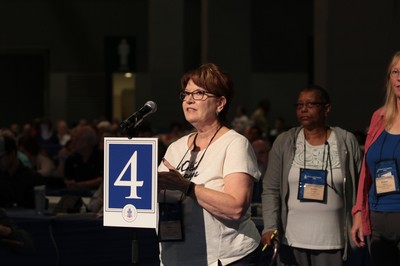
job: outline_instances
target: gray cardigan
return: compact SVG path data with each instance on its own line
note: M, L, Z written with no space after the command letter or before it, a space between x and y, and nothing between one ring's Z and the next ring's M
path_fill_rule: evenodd
M295 127L279 135L275 141L269 154L269 158L267 170L263 179L262 207L264 228L263 233L277 229L280 237L285 234L285 230L287 223L288 206L287 205L289 194L288 175L294 158L296 146L296 139L302 127ZM350 233L352 222L351 209L355 202L358 180L362 159L362 154L356 138L352 133L338 127L331 127L336 136L343 180L344 202L344 210L346 219L345 224L346 231L344 232L345 248L343 259L347 259L348 242L354 247L351 241Z

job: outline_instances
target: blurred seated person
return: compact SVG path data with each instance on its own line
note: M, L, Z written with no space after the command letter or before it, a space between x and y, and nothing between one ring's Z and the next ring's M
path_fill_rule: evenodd
M19 150L27 156L34 170L38 172L43 176L52 176L55 170L55 164L52 157L40 146L36 139L30 136L22 136L18 142L18 146Z
M266 171L268 162L268 158L269 152L271 147L269 141L267 141L263 139L257 139L251 143L252 146L256 155L257 160L258 168L261 174L260 179L259 181L254 183L253 190L253 195L252 202L255 203L261 203L261 196L263 188L263 183L262 185L264 175Z
M274 128L271 129L269 135L269 139L272 144L277 137L279 135L287 130L287 127L286 127L284 118L280 117L277 117L274 123Z
M110 122L106 120L101 120L96 124L97 132L98 135L101 136L105 133L107 133L111 134L112 130L112 126L111 122Z
M263 99L259 101L258 106L255 111L251 114L250 119L253 123L253 125L254 125L261 129L263 135L262 136L263 138L267 138L269 133L269 125L268 118L270 110L270 104L271 106L269 99Z
M62 147L60 144L57 134L53 128L53 124L50 119L45 118L43 118L39 120L39 124L36 124L36 131L37 131L36 135L35 135L39 144L50 154L52 158L54 158Z
M62 119L61 119L57 121L57 125L56 129L57 135L59 141L59 145L62 147L63 147L68 143L71 138L70 131L68 125L66 121Z
M0 249L12 252L17 252L30 253L34 252L34 247L32 239L30 235L24 230L15 226L8 216L6 212L3 208L0 208Z
M22 164L29 168L33 168L33 166L28 157L22 152L18 149L17 151L17 155L18 159L22 162ZM0 131L0 136L6 136L12 138L18 142L18 140L15 136L11 129L6 128L2 128Z
M251 143L256 140L263 138L263 131L257 126L254 125L247 127L244 133L244 135L250 142Z
M14 137L18 138L21 134L21 129L20 125L16 123L12 123L9 128Z
M98 122L96 126L96 131L98 138L98 149L102 152L104 152L104 139L107 137L117 137L117 135L113 131L111 122L110 122L106 120L101 120L103 121Z
M44 179L42 175L30 168L23 165L17 156L17 148L16 141L12 138L5 136L0 136L0 207L20 207L33 209L35 207L34 194L34 186L44 185Z
M64 174L65 162L68 157L72 152L71 145L71 140L70 140L64 145L66 146L62 147L55 158L56 170L55 168L54 175L56 177L64 177Z
M170 124L169 130L167 133L160 135L160 137L159 138L163 145L164 144L166 148L167 147L173 142L175 141L184 135L185 133L184 127L182 123L178 122L175 121Z
M246 110L243 106L237 106L236 111L236 115L232 121L232 129L241 134L244 135L245 131L250 125L252 121L251 121L247 115Z
M98 137L95 129L90 126L76 126L71 133L71 144L70 142L71 154L65 159L64 171L65 183L67 188L92 189L97 189L103 180L103 153L98 148Z
M103 204L104 187L102 182L99 187L95 192L91 198L87 206L87 210L90 212L95 213L98 218L99 216L99 218L103 216L103 208L104 202Z

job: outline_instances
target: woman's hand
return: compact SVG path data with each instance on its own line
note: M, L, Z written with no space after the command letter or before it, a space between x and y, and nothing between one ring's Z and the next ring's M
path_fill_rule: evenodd
M276 235L276 231L269 231L265 233L262 236L261 240L263 245L268 245L269 247L272 243L274 239L275 242L278 238L277 233Z
M166 159L162 159L163 163L169 170L168 172L159 172L158 175L158 186L159 190L167 189L170 190L178 190L184 193L186 193L188 188L189 188L190 182L189 180L184 178Z
M217 191L213 189L207 188L202 185L196 185L194 188L193 193L198 204L215 216L229 220L239 220L246 214L251 202L253 186L253 181L252 177L244 173L233 173L224 177L224 191ZM186 194L188 191L190 184L190 180L183 177L167 160L163 159L163 164L170 170L167 172L158 172L158 186L159 190L167 189L170 190L178 190Z
M3 225L0 224L0 237L7 237L11 235L12 231L12 229L10 227Z
M357 247L363 247L365 246L365 242L364 240L365 238L363 232L362 225L362 221L361 212L356 212L358 213L354 214L353 221L353 225L351 231L351 236L353 241Z

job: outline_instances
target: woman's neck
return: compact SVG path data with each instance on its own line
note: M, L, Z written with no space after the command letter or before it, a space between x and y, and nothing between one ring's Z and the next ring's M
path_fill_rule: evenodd
M325 127L321 127L310 129L304 128L304 136L308 143L312 145L319 145L324 144L327 140L330 134L330 130L329 127L323 126Z
M197 128L197 139L207 139L209 140L221 126L222 125L218 122L217 122L213 124L212 125L200 128Z
M198 127L197 132L195 138L195 146L201 150L208 146L213 139L215 140L217 136L216 135L221 127L223 126L218 122L219 123L214 123L214 124L207 127L199 128Z
M387 129L388 132L392 134L400 134L400 113L398 112L397 112L393 120L393 122L390 127L390 128Z

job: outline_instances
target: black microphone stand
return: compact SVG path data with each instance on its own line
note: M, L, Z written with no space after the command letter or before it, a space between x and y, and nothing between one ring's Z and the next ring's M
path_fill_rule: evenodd
M131 248L131 259L132 265L137 266L139 265L139 245L137 237L137 233L135 228L133 228L133 234ZM129 139L131 139L138 136L138 128L133 125L129 126L131 127L122 127L121 130L122 134L124 134L126 133Z
M132 126L126 129L127 133L129 139L133 139L131 138L136 137L138 136L138 131L137 127Z
M125 135L126 134L129 139L133 139L131 138L136 137L138 136L138 130L136 126L132 125L128 127L123 127L121 123L121 128L120 130L123 135Z
M137 235L137 233L134 227L133 231L132 248L132 254L131 261L134 266L140 265L139 264L139 245Z

